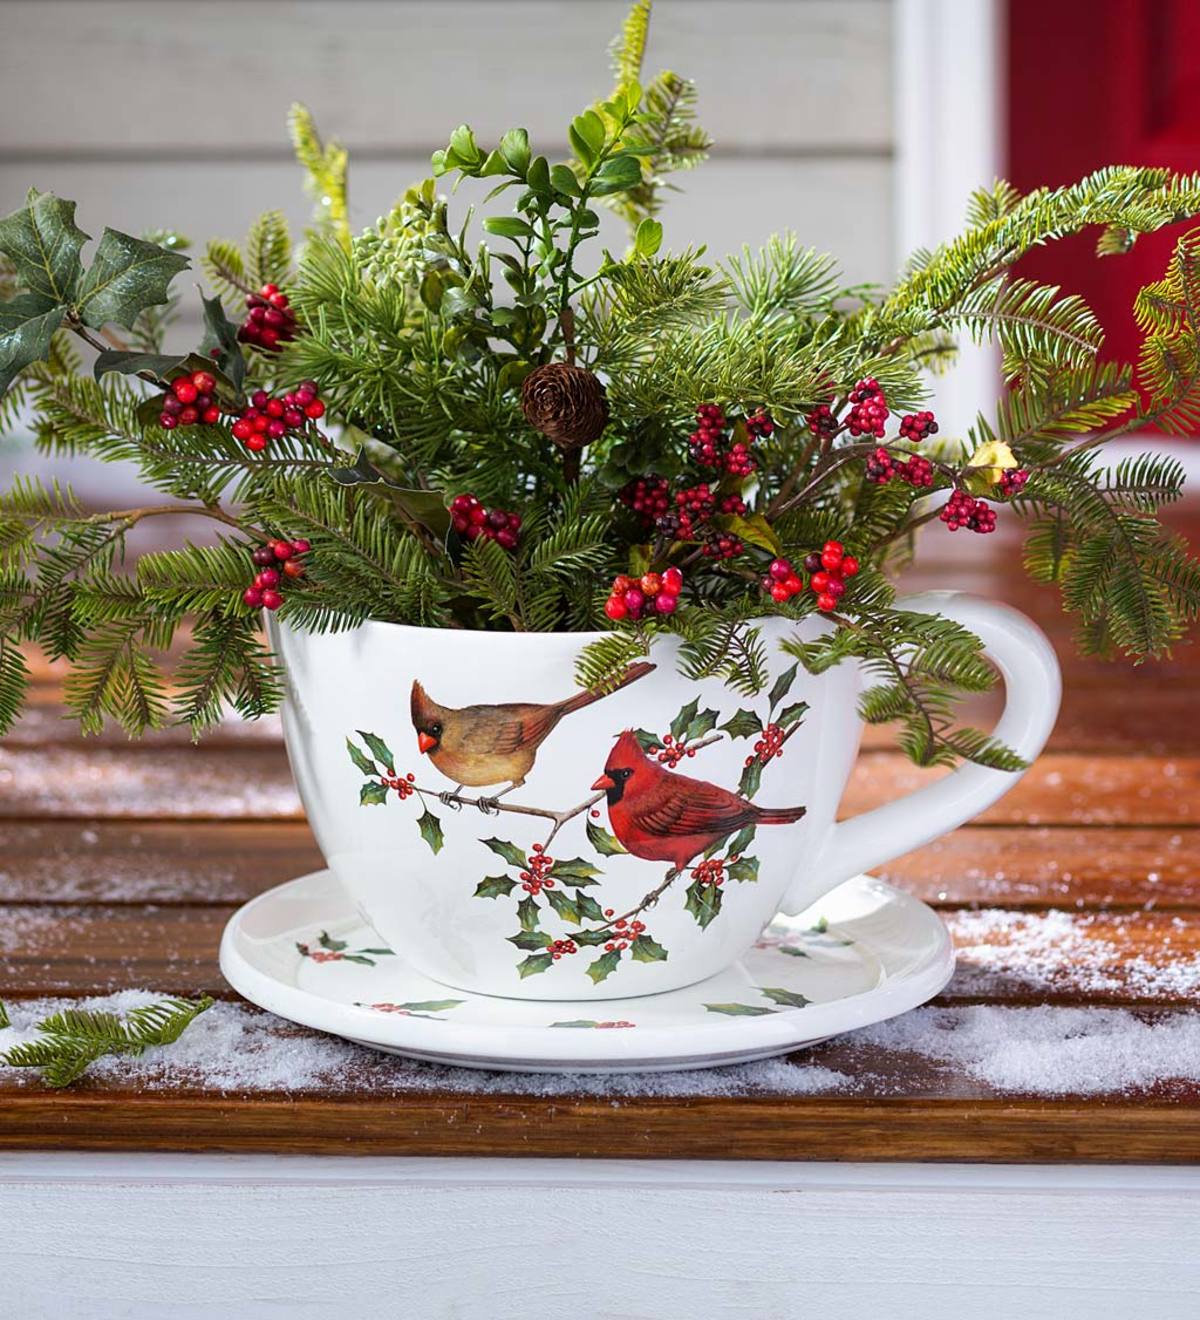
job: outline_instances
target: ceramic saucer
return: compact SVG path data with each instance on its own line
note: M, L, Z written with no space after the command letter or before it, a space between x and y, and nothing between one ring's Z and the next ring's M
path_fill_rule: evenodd
M647 1071L695 1068L755 1060L791 1051L846 1031L890 1018L923 1003L943 989L953 971L954 955L946 929L928 906L872 876L854 877L798 918L777 918L745 957L730 969L698 984L657 995L597 1002L513 1000L450 989L407 968L358 916L351 901L330 871L320 871L281 885L248 902L230 919L221 942L220 967L227 980L244 998L280 1016L372 1047L430 1061L491 1069L533 1071Z

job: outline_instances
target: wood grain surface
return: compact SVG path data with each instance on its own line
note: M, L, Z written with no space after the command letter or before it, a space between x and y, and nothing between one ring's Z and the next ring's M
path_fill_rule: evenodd
M754 1084L741 1093L665 1095L636 1087L619 1096L568 1081L554 1088L440 1072L345 1045L336 1069L296 1085L244 1084L178 1069L132 1075L114 1067L66 1092L47 1092L29 1075L0 1069L0 1147L364 1153L989 1161L1179 1161L1200 1159L1200 1086L1168 1078L1114 1093L1022 1094L867 1033L835 1039L805 1052L805 1061L849 1079L836 1094L777 1094ZM1013 580L1012 543L1000 536L959 544L940 581L1010 600L1047 628L1063 662L1067 696L1050 748L1019 786L978 821L880 870L940 910L960 950L959 971L936 1004L950 1030L963 1029L970 1013L1051 1005L1083 1010L1089 1023L1116 1009L1161 1027L1190 1022L1200 999L1200 664L1189 646L1159 667L1108 666L1075 657L1051 592ZM40 664L30 712L0 748L0 995L14 1007L48 996L82 997L141 987L174 994L212 993L264 1050L311 1045L317 1035L241 1005L220 976L215 955L221 928L239 902L322 864L289 778L277 723L225 726L198 747L174 731L132 745L113 732L84 743L59 717L61 672ZM925 779L872 730L842 806L847 815L897 796ZM909 575L914 589L940 584L936 572Z

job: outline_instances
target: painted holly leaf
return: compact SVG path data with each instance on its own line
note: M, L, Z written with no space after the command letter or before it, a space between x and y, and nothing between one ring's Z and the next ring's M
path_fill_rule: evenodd
M581 916L575 899L563 891L556 889L546 889L546 896L551 906L560 917L572 924L580 924Z
M775 719L775 723L786 730L799 723L809 709L809 703L801 701L792 704L784 708Z
M600 870L582 858L559 860L554 862L547 874L567 885L578 886L594 885L597 881L593 878L602 874Z
M530 895L519 902L517 911L522 930L529 931L536 929L539 923L539 907L534 897Z
M98 327L110 322L131 330L139 314L147 308L167 302L169 285L174 276L189 266L187 257L163 247L106 227L103 232L90 267L80 281L76 302L77 315L87 326Z
M417 824L421 836L434 854L438 853L443 846L444 836L439 818L432 814L427 806L418 820Z
M634 735L643 751L649 753L661 750L665 745L658 735L647 730L640 728L634 731Z
M778 946L778 951L786 955L795 957L806 958L810 957L809 953L805 950L797 946L787 945Z
M799 992L777 987L758 987L760 992L777 1004L782 1006L798 1008L809 1006L812 1001Z
M619 950L611 950L606 952L588 966L586 970L589 977L597 985L607 978L619 965L621 955Z
M756 836L756 827L751 824L746 826L729 842L728 849L729 855L742 855Z
M73 300L82 274L81 249L90 237L75 225L75 203L48 193L39 194L31 190L24 206L0 220L0 249L12 262L19 282L31 296L40 300L42 313L55 305L68 304Z
M805 933L817 935L821 935L827 933L829 926L827 917L822 916L817 919L813 926L809 927Z
M523 979L531 975L544 972L552 966L553 959L551 954L534 954L527 957L517 964L518 975Z
M761 784L763 766L759 758L755 757L743 769L739 781L739 791L745 798L752 798L758 790Z
M343 955L341 961L368 966L375 966L376 964L374 959L361 953L348 953Z
M394 956L394 950L384 947L369 947L359 950L357 952L379 956Z
M763 728L760 717L752 710L745 708L739 708L731 718L719 727L733 738L748 738L757 736L762 732Z
M668 957L668 951L648 935L640 934L635 938L630 947L630 952L633 959L638 961L647 962L665 961Z
M360 790L360 805L378 805L386 802L389 790L387 786L377 781L372 780L364 783Z
M709 1011L731 1016L760 1016L775 1013L775 1009L762 1006L744 1004L735 1002L726 1003L707 1003L703 1006Z
M555 1022L549 1025L555 1028L595 1028L600 1024L595 1020L578 1019Z
M205 333L202 345L203 350L229 380L236 391L240 391L244 382L246 370L246 361L237 337L238 327L226 316L220 297L209 298L201 295ZM211 350L216 350L215 358Z
M603 910L596 900L582 891L577 891L574 897L575 906L582 919L601 921L605 920Z
M407 517L425 527L440 539L450 530L449 513L442 496L437 492L403 487L391 481L369 461L365 447L360 447L351 466L329 468L328 475L340 485L382 485L385 494ZM356 431L358 438L365 441L370 437L353 427L347 427L343 439L353 443Z
M586 833L589 842L599 855L607 856L623 854L628 851L619 843L615 836L589 819L586 825Z
M474 896L484 898L495 898L509 895L516 884L516 880L506 876L490 876L484 878L475 889Z
M396 1007L413 1012L436 1012L449 1010L462 1004L465 1000L456 999L404 1002Z
M698 713L688 724L684 732L684 737L689 741L693 741L702 737L716 727L719 714L716 710L706 708Z
M522 869L527 868L528 864L527 854L513 843L493 837L488 839L480 840L483 844L506 861L509 865Z
M739 882L756 882L759 877L759 859L743 855L737 861L730 864L727 868L727 873L730 878Z
M44 300L34 294L22 294L6 303L0 304L0 395L4 394L20 371L32 362L44 359L49 352L53 335L62 324L65 308L59 304L46 309Z
M347 738L346 743L347 749L352 760L356 767L365 774L374 775L379 773L375 763L365 755L362 751L351 739Z
M339 952L345 950L348 946L348 942L335 939L329 935L327 931L322 930L318 936L318 942L321 947L328 951Z
M778 677L769 693L769 705L772 710L787 694L794 683L800 663L796 662Z
M362 730L357 730L359 736L370 750L378 762L386 768L389 775L395 775L395 759L388 745L376 735Z
M686 890L686 909L695 919L702 929L707 928L720 912L722 904L722 890L714 884L705 884L699 881L694 881Z
M547 948L552 942L550 936L541 930L523 930L516 935L508 937L508 941L514 944L517 948L525 950L537 950Z
M695 698L682 708L670 724L670 732L676 740L683 736L688 727L696 717L699 707L699 699Z
M613 932L606 928L602 930L590 930L584 929L573 933L571 937L577 945L586 946L597 946L613 940ZM580 895L580 899L586 896Z

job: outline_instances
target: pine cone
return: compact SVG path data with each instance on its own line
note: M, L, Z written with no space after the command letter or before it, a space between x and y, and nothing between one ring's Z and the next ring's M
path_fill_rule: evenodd
M532 427L546 436L562 449L568 451L583 447L600 436L608 422L609 411L604 384L590 370L559 362L544 365L533 370L524 380L521 399L523 413Z

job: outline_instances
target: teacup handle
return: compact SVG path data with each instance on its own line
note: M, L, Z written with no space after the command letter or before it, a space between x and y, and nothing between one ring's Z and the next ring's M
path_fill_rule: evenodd
M987 809L1017 783L1023 773L993 769L967 762L943 778L898 799L831 826L813 861L805 864L785 896L781 910L790 916L799 913L844 881L932 841ZM1006 703L994 735L1031 763L1041 751L1055 723L1061 698L1061 674L1053 649L1043 632L1030 620L1007 605L962 593L933 591L897 600L897 608L940 614L965 626L978 636L1005 681Z

